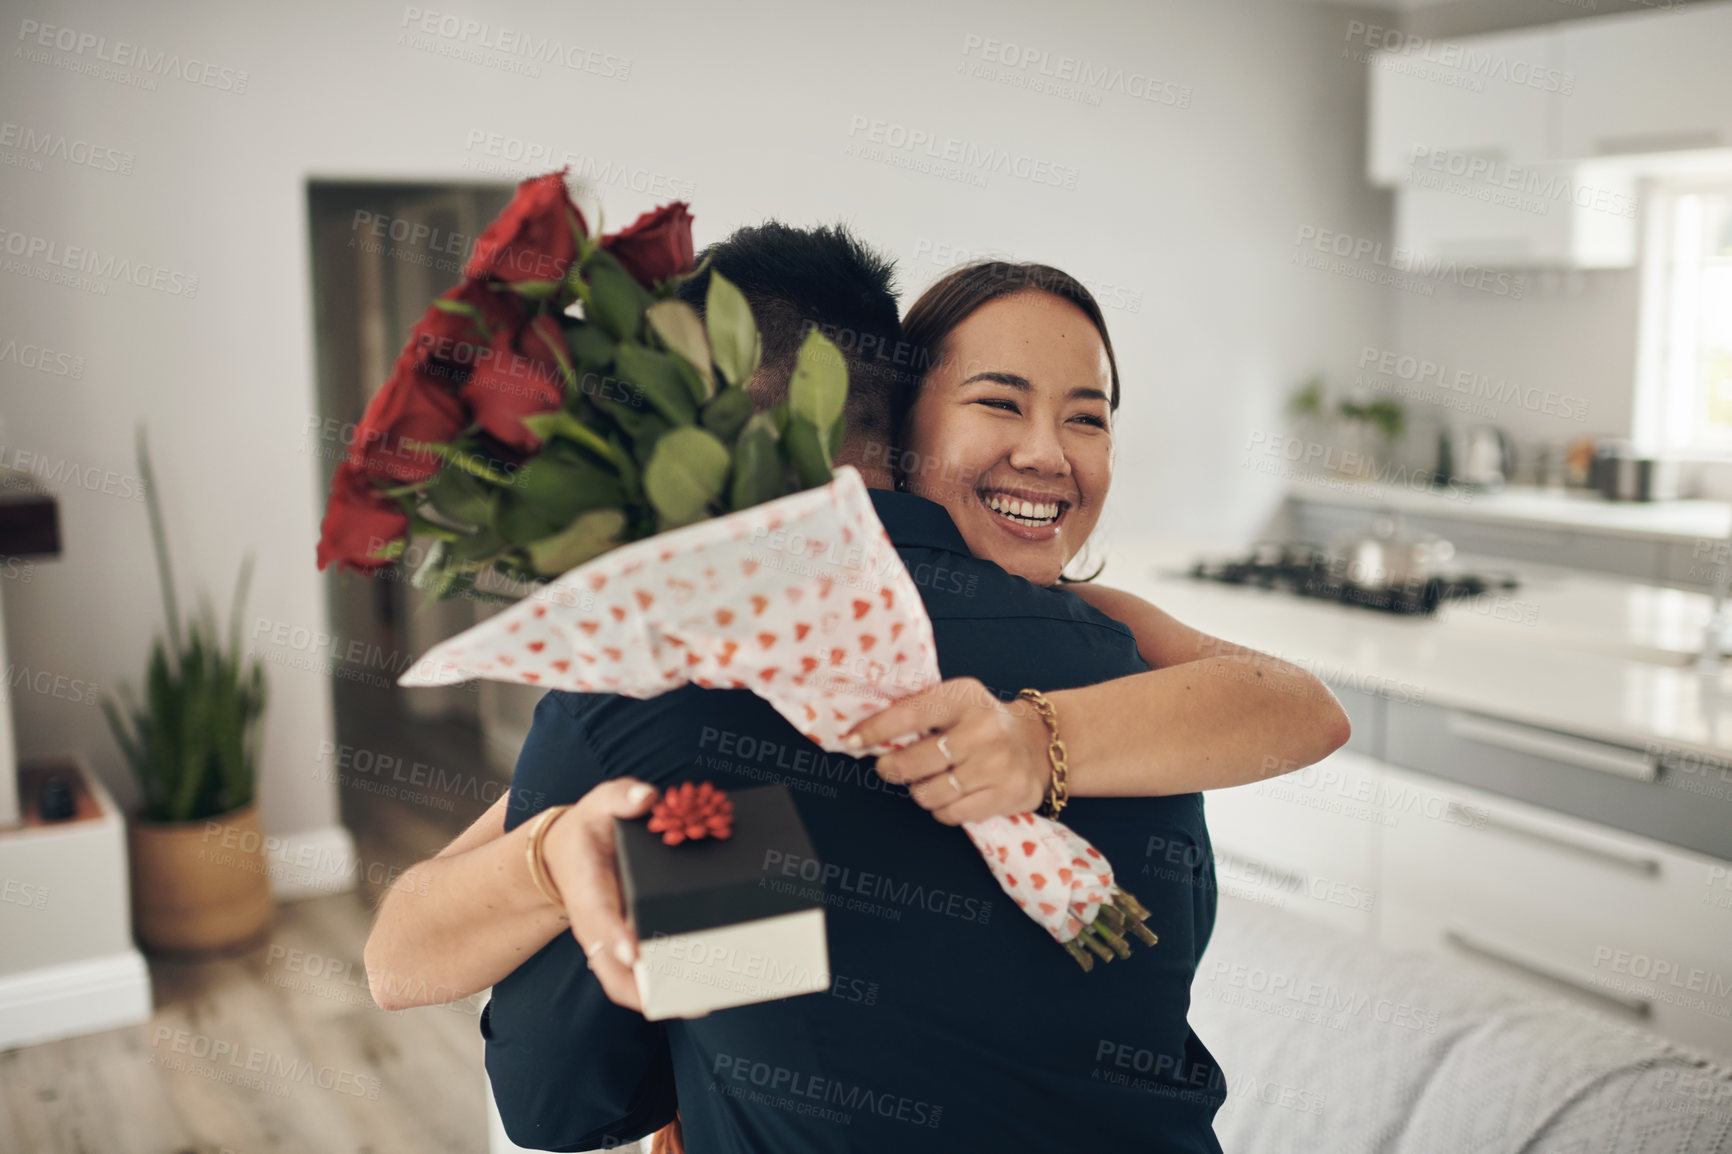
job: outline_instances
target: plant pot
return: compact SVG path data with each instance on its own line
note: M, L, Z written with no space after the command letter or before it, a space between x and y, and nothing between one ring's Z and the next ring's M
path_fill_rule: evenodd
M193 953L223 950L251 941L269 926L274 910L256 803L226 814L190 822L164 823L135 818L129 827L132 903L135 935L142 946L156 952Z

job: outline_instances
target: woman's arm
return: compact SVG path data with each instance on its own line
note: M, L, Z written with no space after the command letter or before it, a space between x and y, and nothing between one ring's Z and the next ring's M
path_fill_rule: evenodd
M1193 629L1138 596L1089 583L1068 586L1079 598L1133 629L1139 652L1152 670L1092 686L1049 693L1070 758L1069 791L1076 796L1130 796L1181 793L1235 786L1286 773L1316 762L1342 746L1350 735L1350 724L1338 701L1322 681L1295 665Z
M605 885L611 878L612 817L638 816L655 793L652 787L622 778L601 784L549 824L542 849L551 877L567 906L553 906L533 883L525 853L532 826L528 821L505 833L504 816L511 794L506 794L434 857L413 866L397 878L383 898L363 953L373 999L387 1011L455 1001L495 984L574 923L592 937L612 942L627 935L623 924L602 898L618 891ZM591 965L615 1001L636 996L627 964L612 957L591 957Z
M1129 626L1151 671L1048 694L1068 755L1067 791L1074 796L1149 796L1179 794L1246 784L1310 765L1343 745L1351 732L1345 713L1323 682L1294 665L1194 630L1136 596L1084 582L1067 587L1094 607ZM958 678L901 700L853 727L859 748L881 745L910 732L930 735L878 759L877 770L889 782L908 783L914 799L948 825L1029 811L1038 807L1050 778L1047 730L1030 701L1003 702L975 678Z

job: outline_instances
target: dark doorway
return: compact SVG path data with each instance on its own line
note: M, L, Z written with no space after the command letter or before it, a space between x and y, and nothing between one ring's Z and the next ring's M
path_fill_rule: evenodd
M356 834L364 861L392 865L427 857L500 796L538 694L527 687L480 683L441 689L401 689L395 678L431 646L473 624L496 607L461 598L436 603L411 585L412 565L373 578L331 572L326 579L332 631L331 676L338 750L328 769L337 777L344 823ZM511 198L511 185L410 184L313 181L307 185L315 318L318 413L307 425L307 448L319 457L324 490L347 448L364 407L386 379L411 327L438 293L455 284L479 234Z

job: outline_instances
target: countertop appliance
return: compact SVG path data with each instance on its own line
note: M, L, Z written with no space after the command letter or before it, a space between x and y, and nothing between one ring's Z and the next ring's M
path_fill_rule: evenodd
M1514 472L1513 448L1509 437L1501 430L1491 425L1456 423L1445 426L1439 433L1436 474L1445 482L1469 488L1494 490L1501 489Z
M1590 483L1609 501L1661 501L1678 499L1680 490L1677 462L1671 459L1640 455L1628 441L1603 441L1597 447L1591 464Z
M1366 576L1347 558L1308 545L1265 542L1255 545L1248 557L1222 561L1197 560L1190 572L1197 579L1286 590L1299 595L1403 615L1431 615L1447 600L1515 589L1518 583L1512 574L1417 573L1403 580Z

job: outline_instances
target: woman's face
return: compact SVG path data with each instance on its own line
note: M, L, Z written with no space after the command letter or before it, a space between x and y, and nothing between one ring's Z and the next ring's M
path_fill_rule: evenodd
M929 372L902 433L903 463L911 491L945 506L972 553L1036 584L1052 585L1095 528L1110 484L1114 457L1110 417L1111 367L1103 341L1086 314L1069 302L1037 290L991 300L972 314L948 335L942 362Z

